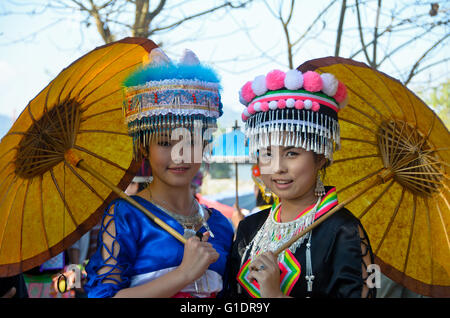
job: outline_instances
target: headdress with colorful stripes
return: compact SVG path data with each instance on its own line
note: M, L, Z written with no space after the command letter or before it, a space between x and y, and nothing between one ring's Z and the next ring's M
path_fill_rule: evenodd
M294 69L286 72L274 70L264 75L257 76L253 81L248 81L241 89L239 95L241 103L246 106L242 114L242 119L245 123L246 137L248 138L250 154L254 156L259 149L272 145L279 146L293 146L311 150L318 154L322 154L332 162L332 153L340 147L340 133L337 113L347 104L347 93L345 85L329 73L320 74L313 71L308 71L304 73Z
M217 128L216 121L223 114L220 93L221 88L219 78L213 69L201 63L196 55L191 50L186 50L178 63L171 61L161 49L157 48L152 50L144 62L142 67L126 78L123 84L124 88L124 99L123 108L129 135L133 137L134 149L135 156L140 153L141 146L148 145L149 141L164 135L170 137L173 130L180 127L188 129L192 133L201 133L209 128Z

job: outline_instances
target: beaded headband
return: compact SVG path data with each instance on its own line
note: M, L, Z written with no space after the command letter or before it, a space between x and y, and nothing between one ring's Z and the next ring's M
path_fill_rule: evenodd
M217 128L217 120L223 113L221 100L219 79L216 73L210 68L201 64L196 55L191 50L186 50L179 63L173 63L160 48L150 51L147 65L130 75L124 82L124 97L123 108L129 135L133 137L134 149L134 155L138 154L141 145L145 146L153 139L158 139L163 135L170 136L173 130L177 128L186 128L192 133L200 133L209 128Z
M307 150L311 150L318 154L323 154L332 162L332 153L340 147L340 133L337 113L347 104L347 93L345 85L329 73L320 74L313 71L301 72L297 70L290 70L286 72L274 70L265 75L257 76L254 80L246 83L241 89L239 94L240 102L246 106L242 114L242 119L245 123L246 136L249 142L249 151L253 157L259 149L272 145L301 147Z

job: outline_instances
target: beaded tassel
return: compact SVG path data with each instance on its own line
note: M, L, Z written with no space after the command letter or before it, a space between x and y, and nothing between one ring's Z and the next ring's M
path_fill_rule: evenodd
M311 242L312 232L309 232L309 236L308 241L306 245L306 274L305 278L307 281L307 290L308 292L312 292L313 281L315 277L312 272L311 252Z

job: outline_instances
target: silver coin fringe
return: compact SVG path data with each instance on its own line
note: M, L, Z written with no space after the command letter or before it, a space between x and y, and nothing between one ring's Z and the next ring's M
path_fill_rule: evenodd
M162 139L168 140L172 140L173 132L177 129L186 129L186 131L179 131L183 135L183 140L188 137L193 142L198 139L205 141L211 141L209 140L202 140L213 136L207 136L203 133L208 129L216 130L217 126L217 122L215 118L206 117L197 115L193 116L180 116L171 114L149 117L145 117L139 120L128 123L128 133L133 139L133 154L135 159L139 157L140 149L144 148L153 142L156 142ZM176 141L179 140L179 133L177 136ZM185 132L188 136L184 136Z
M249 147L249 152L251 156L255 156L258 150L264 148L271 146L288 146L301 147L308 151L311 150L318 154L322 154L332 162L334 151L339 150L340 146L340 129L338 121L322 113L305 110L291 110L287 109L283 111L271 112L261 112L251 117L246 121L245 128L245 132ZM286 118L289 111L293 111L298 112L298 117L303 119Z
M278 209L272 209L266 221L255 236L251 243L250 258L255 260L255 256L266 251L275 251L285 243L292 237L306 228L314 222L315 214L315 210L291 222L285 222L279 223L274 220L274 212ZM294 254L297 249L305 240L309 238L310 232L300 238L289 247L289 250ZM285 253L278 254L279 262Z

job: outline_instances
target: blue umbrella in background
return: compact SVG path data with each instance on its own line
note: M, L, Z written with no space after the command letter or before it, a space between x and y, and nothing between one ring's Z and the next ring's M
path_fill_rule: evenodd
M220 135L214 139L212 146L212 152L209 161L217 163L233 163L235 167L236 198L236 208L240 209L239 208L238 197L238 163L244 163L249 161L249 149L246 143L245 135L240 129L236 120L232 131L228 132L224 134Z

